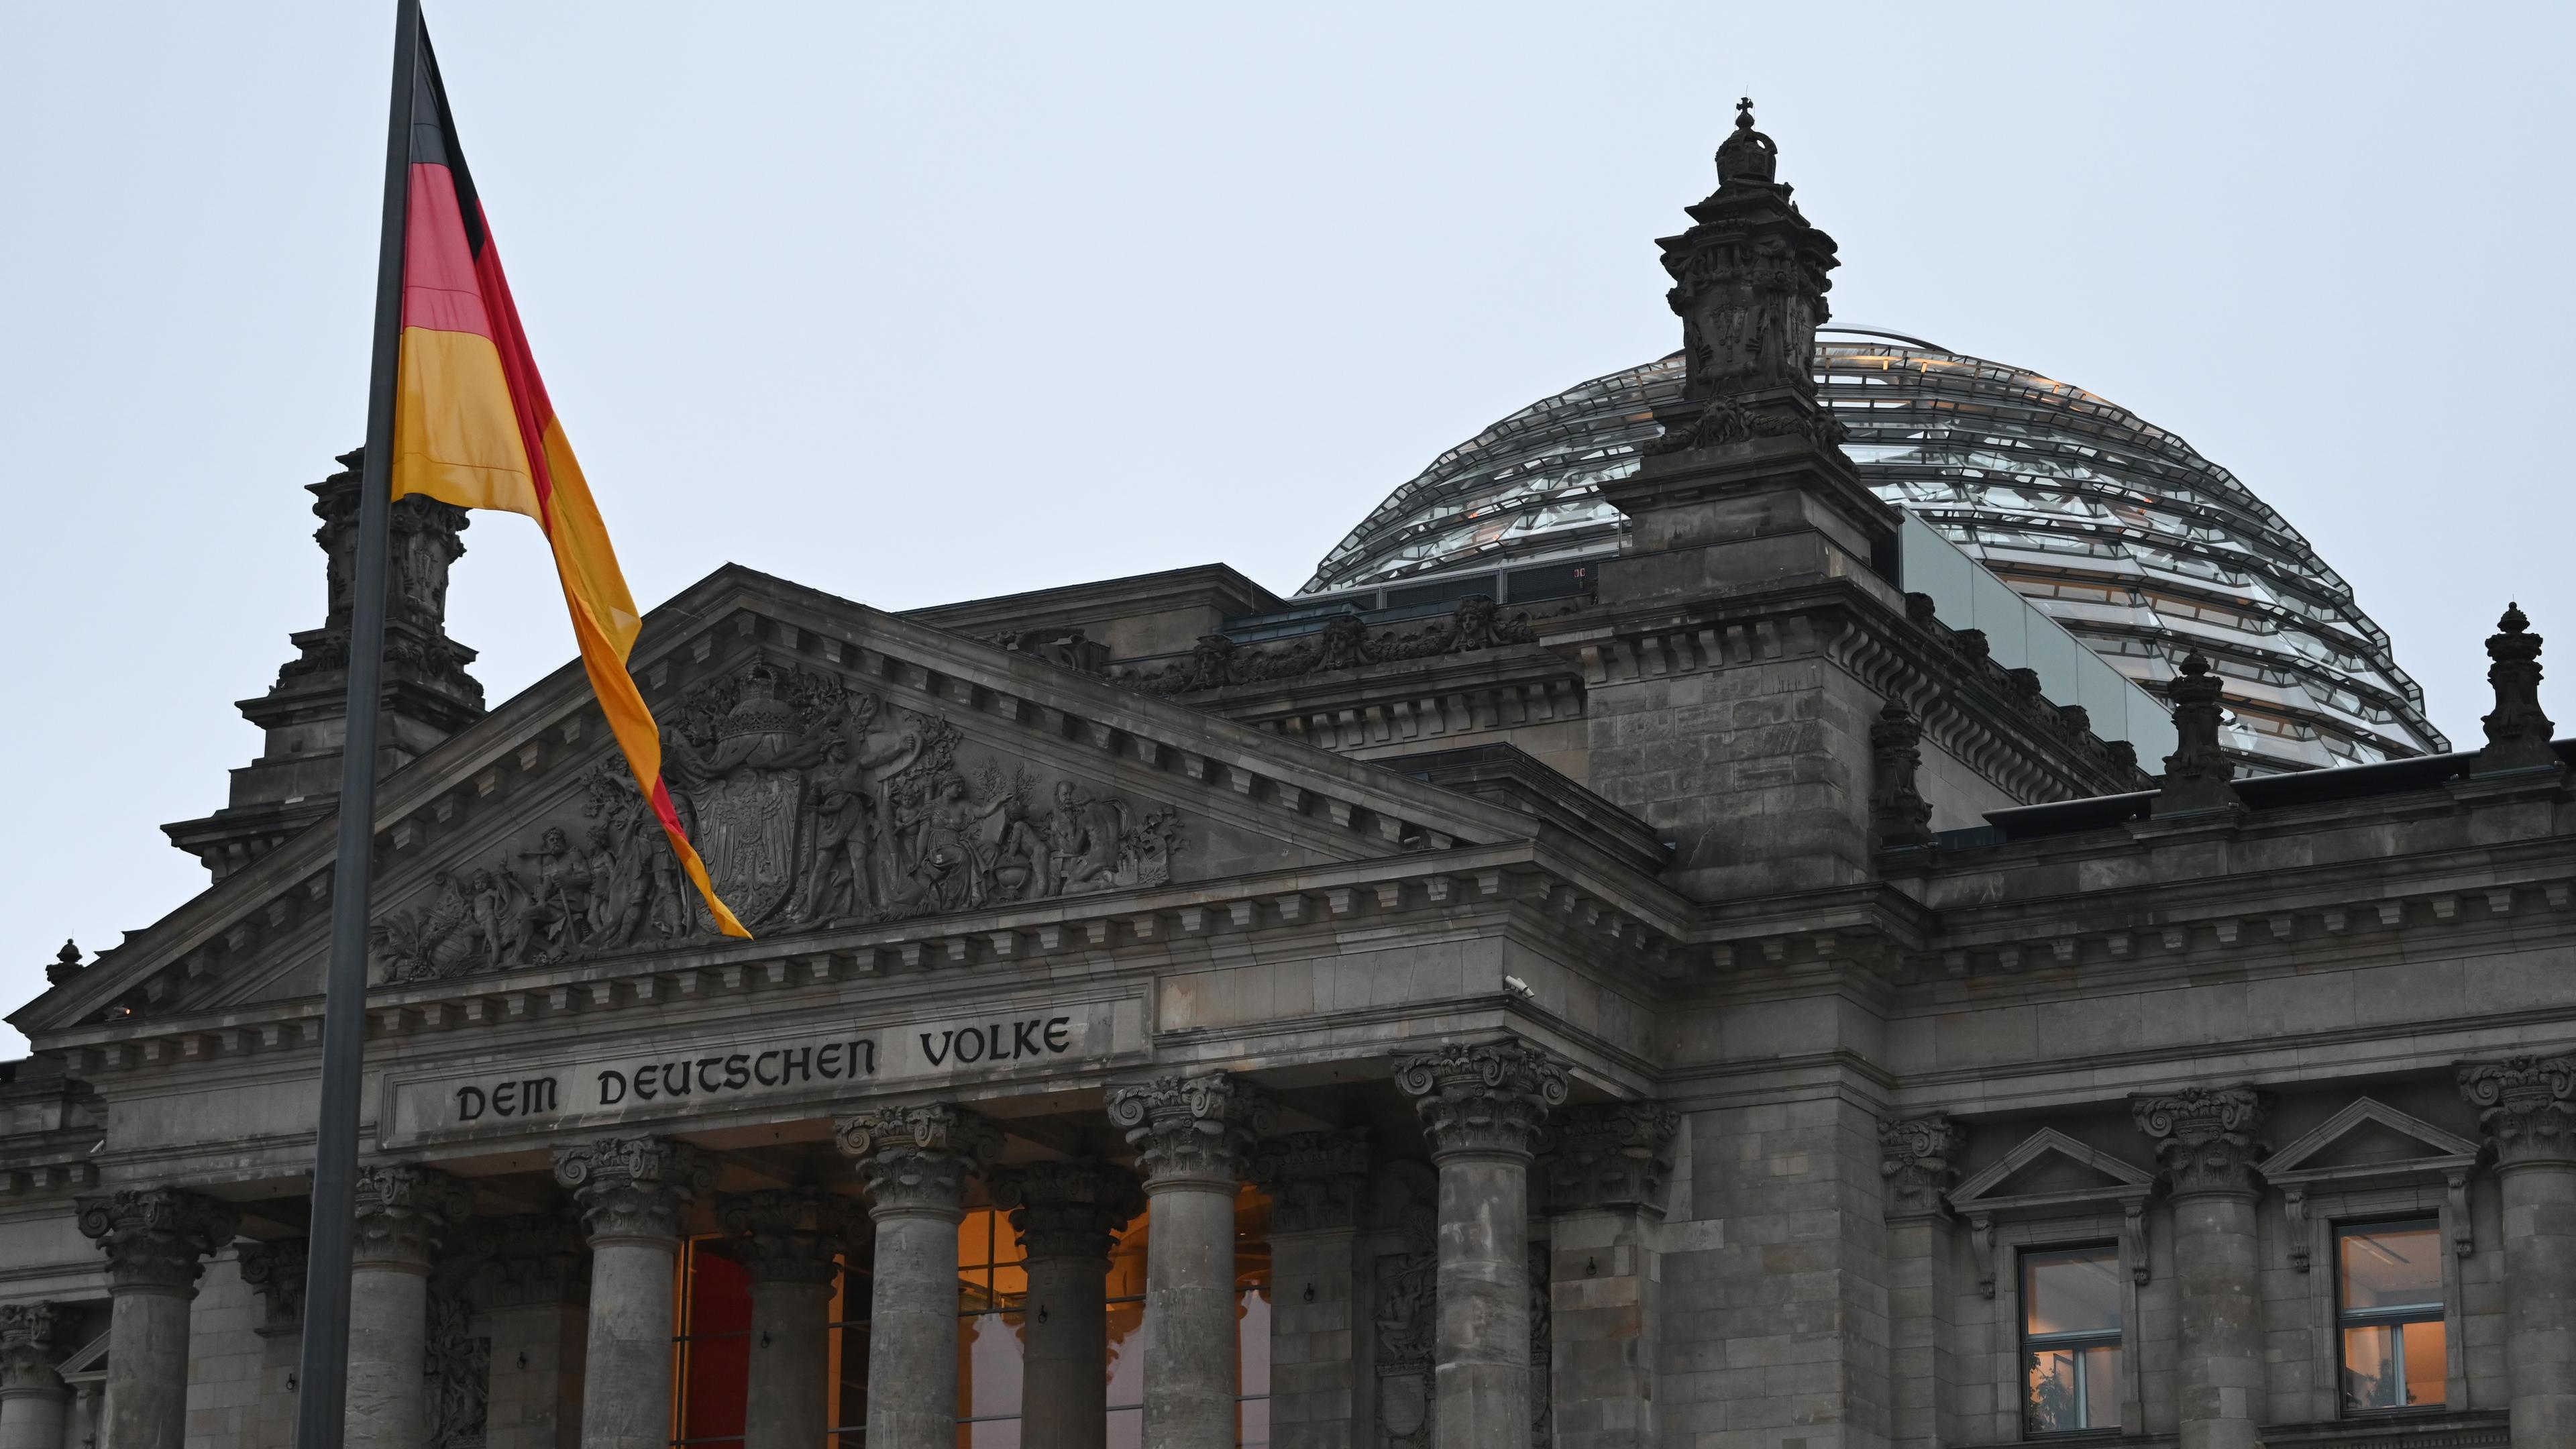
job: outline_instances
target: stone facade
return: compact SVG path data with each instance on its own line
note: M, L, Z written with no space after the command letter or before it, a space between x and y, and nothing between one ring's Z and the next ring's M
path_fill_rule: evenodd
M1664 245L1691 383L1642 467L1605 487L1635 534L1581 594L1531 614L1474 594L1400 617L1308 616L1220 567L891 614L731 566L653 611L633 667L670 737L671 783L751 941L719 936L683 886L574 670L485 711L441 622L458 519L413 517L402 720L381 789L352 1440L417 1449L657 1449L671 1440L677 1270L711 1253L749 1284L747 1449L809 1449L863 1393L868 1449L956 1443L960 1224L998 1213L1021 1244L1022 1443L1092 1449L1123 1410L1153 1447L1231 1445L1259 1399L1272 1444L1310 1449L1557 1444L1593 1449L1928 1449L2081 1434L2144 1447L2576 1444L2576 799L2541 701L2540 639L2515 609L2488 642L2497 697L2481 752L2258 780L2218 751L2227 675L2194 663L2172 685L2178 745L2157 778L1893 582L1894 514L1862 488L1804 369L1836 250L1799 211L1748 111L1719 155L1720 187ZM328 626L252 710L272 744L217 814L172 830L216 875L206 892L93 962L70 950L13 1021L36 1049L0 1074L0 1449L283 1449L292 1417L332 837L285 755L335 747ZM1103 1399L1105 1284L1141 1214L1141 1398ZM1233 1356L1247 1291L1267 1304L1266 1389ZM1261 1283L1238 1284L1245 1221L1266 1222ZM325 550L344 552L340 479L322 486ZM866 1363L827 1360L865 1318Z

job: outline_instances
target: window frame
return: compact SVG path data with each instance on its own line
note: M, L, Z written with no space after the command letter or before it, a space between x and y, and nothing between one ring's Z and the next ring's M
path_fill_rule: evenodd
M2444 1414L2451 1410L2455 1369L2461 1360L2458 1320L2458 1269L2446 1214L2427 1210L2413 1213L2346 1216L2324 1223L2326 1260L2330 1266L2327 1294L2331 1317L2329 1352L2332 1360L2331 1390L2338 1420L2374 1420ZM2354 1408L2345 1393L2346 1331L2355 1327L2396 1326L2427 1322L2443 1324L2445 1338L2444 1397L2434 1403ZM2430 1312L2420 1307L2387 1310L2351 1309L2346 1304L2346 1276L2341 1246L2346 1236L2375 1229L2402 1229L2430 1232L2440 1261L2440 1304Z
M2137 1381L2132 1325L2136 1322L2136 1294L2123 1235L2099 1235L2067 1241L2039 1241L2036 1233L2035 1240L2011 1245L2012 1283L2009 1307L2014 1349L2011 1358L2013 1412L2020 1442L2049 1443L2120 1436L2131 1413L2130 1404ZM2056 1348L2097 1348L2107 1346L2120 1349L2119 1388L2122 1422L2063 1430L2032 1430L2028 1408L2028 1372L2033 1352ZM2029 1307L2023 1292L2029 1265L2034 1258L2098 1252L2107 1249L2121 1288L2118 1326L2111 1330L2046 1335L2036 1340L2029 1329Z

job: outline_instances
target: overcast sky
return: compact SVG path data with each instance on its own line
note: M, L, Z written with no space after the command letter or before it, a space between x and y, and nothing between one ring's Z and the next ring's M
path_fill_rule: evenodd
M1654 245L1713 184L1709 155L1748 92L1808 215L1841 242L1835 313L2085 386L2184 436L2284 512L2359 591L2454 742L2473 746L2488 699L2480 642L2511 595L2546 633L2576 641L2559 381L2537 372L2570 336L2568 7L1787 5L908 6L433 0L428 11L467 150L553 398L604 507L637 597L657 602L730 559L890 609L1220 560L1284 592L1373 504L1442 449L1531 400L1677 345ZM14 822L0 838L0 1006L28 998L66 935L94 952L174 909L205 881L156 827L212 811L259 742L232 702L265 691L294 631L322 621L324 576L304 489L361 436L391 3L0 6L0 258L1 616ZM561 602L533 525L478 515L453 581L451 626L496 704L572 654Z

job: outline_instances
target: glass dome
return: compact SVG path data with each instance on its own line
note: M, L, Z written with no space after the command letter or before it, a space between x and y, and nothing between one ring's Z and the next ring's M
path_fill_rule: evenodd
M1820 334L1815 368L1821 398L1850 432L1846 449L1877 496L1920 517L2133 680L2153 688L2197 648L2225 675L2235 719L2230 744L2251 764L2275 769L2362 763L2449 748L2424 713L2420 687L2396 665L2388 638L2299 533L2234 477L2176 436L2081 388L1894 334L1830 327ZM1451 570L1615 552L1626 519L1599 497L1599 484L1634 471L1639 444L1657 434L1654 409L1680 400L1684 371L1678 354L1583 383L1517 412L1446 452L1392 494L1324 557L1303 595L1375 586Z

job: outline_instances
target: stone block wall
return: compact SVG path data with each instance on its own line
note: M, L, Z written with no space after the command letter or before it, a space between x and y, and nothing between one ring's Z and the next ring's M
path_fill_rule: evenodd
M241 1278L236 1254L228 1248L208 1264L191 1312L185 1449L238 1449L253 1442L261 1417L266 1345L257 1330L264 1316L257 1294Z

